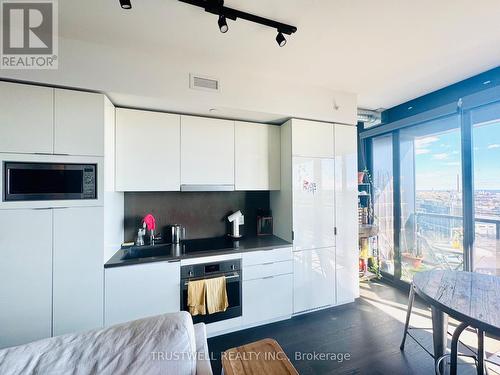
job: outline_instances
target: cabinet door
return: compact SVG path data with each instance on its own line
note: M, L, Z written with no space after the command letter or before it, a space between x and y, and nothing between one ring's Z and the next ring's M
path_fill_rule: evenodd
M317 158L293 157L293 227L294 239L293 244L295 250L301 250L331 247L335 246L335 201L334 180L335 168L334 159Z
M334 158L334 124L302 120L292 119L292 154L295 156L314 157L321 158Z
M54 153L61 154L92 156L104 156L104 108L105 100L102 94L84 92L69 90L55 89L55 118Z
M51 336L52 292L52 210L26 210L0 210L0 348L23 344Z
M50 88L4 82L0 82L0 152L23 153L53 153L53 100L54 90Z
M358 194L357 185L357 130L354 126L335 125L335 182L337 229L336 245L337 277L337 304L354 301L359 295L358 266L358 228L357 205Z
M70 208L54 209L54 256L53 265L54 269L53 280L53 329L54 335L58 335L103 327L103 247L104 241L103 226L103 207L84 207L82 208Z
M280 190L280 127L276 126L241 122L235 122L235 190Z
M116 109L116 190L121 191L180 191L180 115L124 109Z
M181 116L181 184L202 185L234 185L234 121L188 116Z
M289 316L292 314L292 274L284 274L286 275L274 276L253 280L243 282L243 325L250 325L255 323L262 322Z
M305 311L335 304L335 248L306 250L294 252L294 281L293 285L294 305L293 312L297 313Z
M105 325L107 326L151 316L180 311L180 262L157 262L146 264L109 268L105 270Z

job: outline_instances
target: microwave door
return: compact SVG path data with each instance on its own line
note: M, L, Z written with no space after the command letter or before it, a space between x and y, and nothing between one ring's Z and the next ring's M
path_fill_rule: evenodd
M96 165L88 165L63 163L33 163L9 162L5 164L5 201L63 200L80 199L96 199Z

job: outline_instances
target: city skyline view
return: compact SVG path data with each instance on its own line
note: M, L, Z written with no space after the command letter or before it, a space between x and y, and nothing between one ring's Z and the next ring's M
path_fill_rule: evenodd
M456 191L462 187L457 182L461 183L461 139L458 124L457 128L446 132L415 138L415 188L419 191L445 190ZM500 190L500 121L497 121L474 126L474 180L475 190Z

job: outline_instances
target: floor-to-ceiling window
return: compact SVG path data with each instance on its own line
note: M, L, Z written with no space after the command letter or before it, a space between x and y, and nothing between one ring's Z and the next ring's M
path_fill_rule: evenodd
M500 103L479 108L471 112L471 121L473 129L474 197L474 224L473 269L478 272L500 275Z
M399 134L400 168L401 224L400 222L401 278L405 281L410 281L416 272L432 269L463 269L463 234L461 176L461 137L459 116L453 115L401 130Z
M372 141L373 159L372 169L374 222L379 226L378 245L379 254L381 265L381 271L394 276L394 227L393 204L393 159L392 144L393 140L392 135L384 135L386 136L375 137Z
M373 208L375 219L380 228L379 243L381 271L397 280L410 281L415 273L433 269L465 270L500 275L500 95L497 87L466 96L454 103L450 103L419 114L397 120L378 129L372 128L361 133L361 139L372 141L366 142L373 181Z

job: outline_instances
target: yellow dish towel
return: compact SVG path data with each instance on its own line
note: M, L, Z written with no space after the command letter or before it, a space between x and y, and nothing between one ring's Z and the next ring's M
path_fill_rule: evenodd
M209 314L226 311L228 304L228 299L226 289L226 281L225 277L217 277L219 278L206 279L207 308Z
M205 280L199 280L195 281L188 281L188 305L189 311L192 316L201 315L205 315L206 313L205 294L206 296L206 285Z

